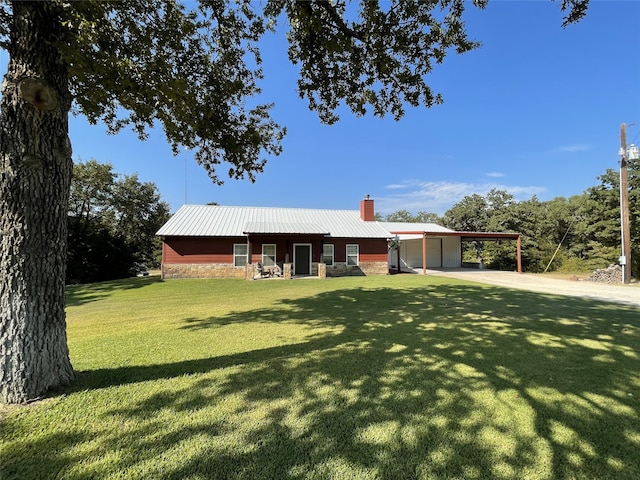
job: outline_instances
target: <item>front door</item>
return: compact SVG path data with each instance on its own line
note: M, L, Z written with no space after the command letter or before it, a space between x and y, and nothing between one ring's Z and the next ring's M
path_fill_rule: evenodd
M294 244L293 267L294 275L311 275L311 244Z

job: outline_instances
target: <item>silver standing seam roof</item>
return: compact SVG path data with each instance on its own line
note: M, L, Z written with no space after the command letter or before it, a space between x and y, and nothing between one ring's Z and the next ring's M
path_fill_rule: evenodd
M420 239L423 237L423 233L449 233L454 231L450 229L434 223L422 223L400 222L380 222L380 225L388 231L392 237L396 237L400 240L407 240ZM412 233L398 233L396 232L414 232Z
M222 237L241 237L251 233L296 234L318 234L338 238L389 238L393 236L378 222L361 220L359 210L343 210L229 206L207 205L184 205L155 234L161 236Z
M415 231L431 233L450 233L455 231L453 230L434 223L422 223L400 222L380 222L381 226L390 232L417 232Z

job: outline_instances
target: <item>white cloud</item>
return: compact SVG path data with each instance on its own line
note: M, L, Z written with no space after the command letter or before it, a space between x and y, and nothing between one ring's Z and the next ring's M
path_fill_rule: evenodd
M499 172L490 172L486 174L486 176L496 178L502 177L506 176L503 173Z
M591 150L592 146L585 144L574 144L572 145L568 145L557 147L554 151L558 153L573 153L582 152L586 151Z
M406 210L413 213L420 211L431 212L441 215L465 197L475 194L485 196L491 189L504 190L513 195L519 201L530 199L534 195L539 195L545 191L545 187L529 186L510 186L497 183L461 183L441 181L437 182L427 182L416 180L409 180L398 184L391 184L384 188L391 190L397 190L402 189L406 191L395 193L390 192L387 196L376 197L375 210L384 215L401 210Z

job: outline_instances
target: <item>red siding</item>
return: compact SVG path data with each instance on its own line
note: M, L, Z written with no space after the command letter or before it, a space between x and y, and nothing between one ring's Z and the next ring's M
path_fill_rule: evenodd
M364 262L388 262L388 244L386 239L361 239L359 242L359 254L360 256L359 261Z
M251 243L252 255L251 257L252 263L262 262L262 244L276 244L276 262L284 262L287 251L287 243L291 243L281 237L260 236L260 237L250 239Z
M166 237L163 243L163 262L167 264L181 264L206 263L229 264L233 263L233 245L238 243L245 244L247 239L242 237L236 238L216 238L194 237Z
M328 238L324 240L325 244L334 244L334 256L336 262L346 262L346 245L351 244L355 244L359 245L359 261L364 262L386 262L388 259L388 245L386 239L343 239L345 238L335 239Z
M262 235L251 237L251 261L254 263L262 261L262 244L276 244L276 262L284 262L288 252L289 256L289 261L293 261L293 244L298 243L312 244L312 262L320 262L322 251L322 244L334 244L335 262L346 262L346 244L359 244L360 262L387 262L387 241L383 239L356 239L308 237L301 235L287 237ZM163 244L163 264L191 264L204 263L227 264L233 263L233 244L246 244L246 237L230 238L188 237L165 237Z
M322 251L321 246L324 237L299 235L289 235L285 237L281 235L263 235L253 235L250 237L252 252L252 262L260 262L262 258L262 244L276 244L276 262L282 262L286 261L286 255L288 254L289 263L293 260L293 248L294 244L311 244L312 248L312 261L317 262L320 260Z

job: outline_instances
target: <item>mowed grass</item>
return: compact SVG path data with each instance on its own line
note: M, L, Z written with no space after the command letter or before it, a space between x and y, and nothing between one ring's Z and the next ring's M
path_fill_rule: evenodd
M68 342L78 381L69 389L35 404L11 409L0 421L0 479L13 479L577 479L640 479L640 309L632 307L514 290L419 274L318 280L180 280L138 279L69 288L68 295Z

